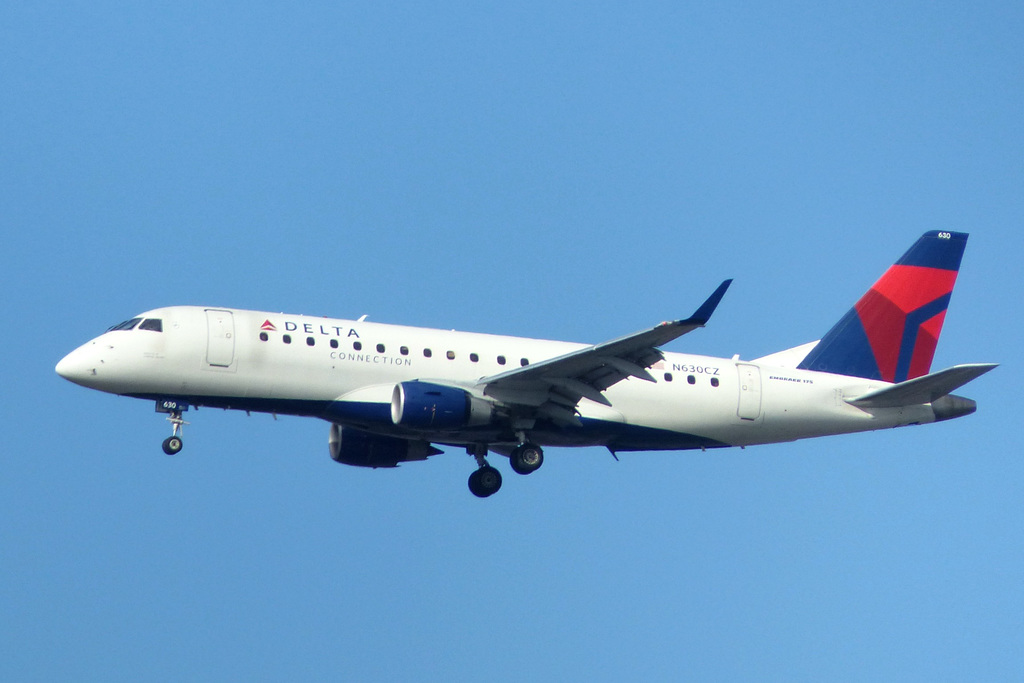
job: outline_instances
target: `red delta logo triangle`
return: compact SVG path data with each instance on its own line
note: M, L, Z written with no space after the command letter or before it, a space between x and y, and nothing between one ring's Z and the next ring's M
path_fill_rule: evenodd
M273 323L267 320L261 325L261 330L268 331L277 331L276 327Z

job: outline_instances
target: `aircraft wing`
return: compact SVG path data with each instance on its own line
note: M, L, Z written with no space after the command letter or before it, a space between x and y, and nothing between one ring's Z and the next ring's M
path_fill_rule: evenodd
M723 282L690 318L662 323L658 326L557 357L481 379L477 384L484 394L504 403L535 408L538 414L563 422L578 423L575 407L583 397L605 405L611 405L602 392L630 376L646 381L655 381L647 370L664 357L658 347L706 324L731 283L731 279Z

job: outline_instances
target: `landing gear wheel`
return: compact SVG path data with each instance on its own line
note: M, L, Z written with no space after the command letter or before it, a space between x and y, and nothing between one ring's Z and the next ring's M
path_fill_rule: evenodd
M468 483L470 491L478 497L484 498L494 494L500 489L502 482L502 478L500 472L493 467L486 465L471 473Z
M174 455L181 451L183 447L183 443L181 438L177 436L171 436L164 440L162 444L163 451L168 455Z
M514 449L510 455L510 464L514 472L523 475L529 474L540 468L543 463L544 458L542 449L540 447L530 443L526 443L518 446Z

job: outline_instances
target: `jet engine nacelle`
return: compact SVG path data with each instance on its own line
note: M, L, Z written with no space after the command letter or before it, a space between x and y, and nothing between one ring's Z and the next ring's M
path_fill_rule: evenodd
M470 426L487 424L491 421L493 413L493 405L486 400L475 396L460 388L418 381L401 382L395 386L392 396L391 409L392 419L395 424L420 429L456 429Z
M413 441L392 437L375 435L355 429L332 424L330 429L329 440L330 456L337 462L348 465L373 468L386 467L397 467L400 462L423 460L432 455L443 452L424 441Z

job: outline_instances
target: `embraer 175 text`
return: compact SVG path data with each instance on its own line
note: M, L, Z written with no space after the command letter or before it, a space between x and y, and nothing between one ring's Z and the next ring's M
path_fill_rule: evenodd
M821 340L751 361L664 352L659 347L706 324L732 281L724 281L692 316L597 345L589 345L341 320L230 309L185 306L154 309L127 320L68 354L56 367L57 374L84 387L156 402L156 410L167 414L173 430L162 446L169 455L182 450L182 414L190 405L315 417L330 422L329 450L336 462L363 467L392 467L441 453L433 444L465 447L479 466L468 478L471 492L485 498L501 487L502 475L485 460L489 451L508 457L513 471L527 475L543 465L543 446L604 446L612 452L716 448L770 443L940 421L974 413L977 404L950 392L997 366L993 364L963 364L932 373L930 367L967 239L964 233L930 232L921 237Z

